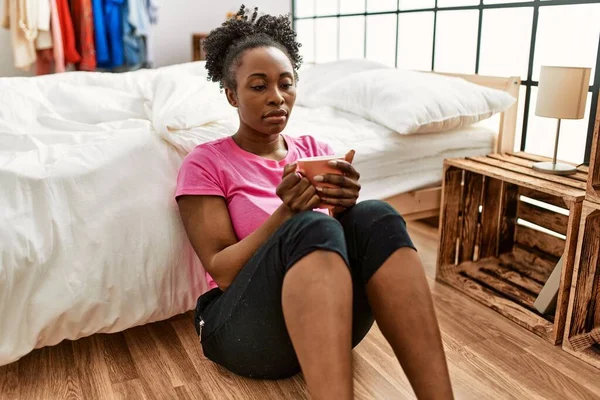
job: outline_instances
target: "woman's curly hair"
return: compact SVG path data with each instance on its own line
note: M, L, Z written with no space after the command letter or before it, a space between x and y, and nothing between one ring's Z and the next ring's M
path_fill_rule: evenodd
M295 75L302 62L302 58L299 53L299 48L301 44L296 41L296 34L292 28L290 18L286 16L258 15L258 7L251 12L243 4L234 18L225 21L222 26L211 31L204 42L204 47L206 54L206 68L208 72L208 79L214 82L219 82L221 89L227 87L236 90L235 73L235 66L239 61L241 54L246 50L259 47L276 47L283 51L288 57L293 66Z

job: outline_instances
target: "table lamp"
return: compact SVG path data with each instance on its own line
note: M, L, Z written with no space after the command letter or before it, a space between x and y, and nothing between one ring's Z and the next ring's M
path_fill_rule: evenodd
M535 115L545 117L558 119L555 141L553 162L541 162L533 164L533 169L541 172L559 175L570 175L576 173L576 168L571 165L557 162L557 153L561 123L561 119L582 119L584 115L588 92L591 68L542 66L540 75Z

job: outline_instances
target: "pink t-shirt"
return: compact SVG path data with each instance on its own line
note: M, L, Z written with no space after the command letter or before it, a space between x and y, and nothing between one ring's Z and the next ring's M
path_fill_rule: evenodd
M186 156L179 171L175 196L188 195L214 195L223 197L226 202L235 234L240 241L256 230L282 203L275 191L282 179L284 166L294 162L301 158L334 154L332 147L309 136L294 138L282 135L287 144L288 152L285 158L280 161L270 160L248 152L239 147L231 137L216 140L198 146ZM218 286L207 272L207 280L211 289Z

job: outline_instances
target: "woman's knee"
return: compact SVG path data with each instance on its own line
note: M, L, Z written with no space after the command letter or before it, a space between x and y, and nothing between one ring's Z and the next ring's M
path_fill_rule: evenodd
M284 266L286 270L301 258L314 251L319 250L324 250L338 253L347 263L348 261L344 231L339 221L323 213L317 212L310 211L297 214L290 220L286 222L281 233L285 244L285 252L286 261Z
M328 236L343 238L343 230L341 224L335 219L321 212L307 211L295 215L288 223L292 236L295 235L305 238L317 240Z
M331 222L335 222L335 219L326 214L322 212L316 211L306 211L295 214L291 219L291 221L307 226L315 224L322 224L322 223L326 224Z
M408 247L415 248L411 240L404 220L396 210L388 204L378 200L371 200L359 203L340 216L340 221L344 229L348 244L349 253L358 267L363 282L367 283L371 277L393 252L402 247Z
M370 227L379 223L383 220L391 220L400 221L402 226L405 226L405 220L392 206L385 202L378 200L368 200L356 204L356 205L347 211L348 216L353 222L355 224L364 228Z

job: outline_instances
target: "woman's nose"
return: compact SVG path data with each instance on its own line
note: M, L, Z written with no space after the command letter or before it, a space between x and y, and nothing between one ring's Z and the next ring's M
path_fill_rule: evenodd
M284 103L284 98L278 89L275 89L270 92L270 95L268 99L269 104L271 104L280 105Z

